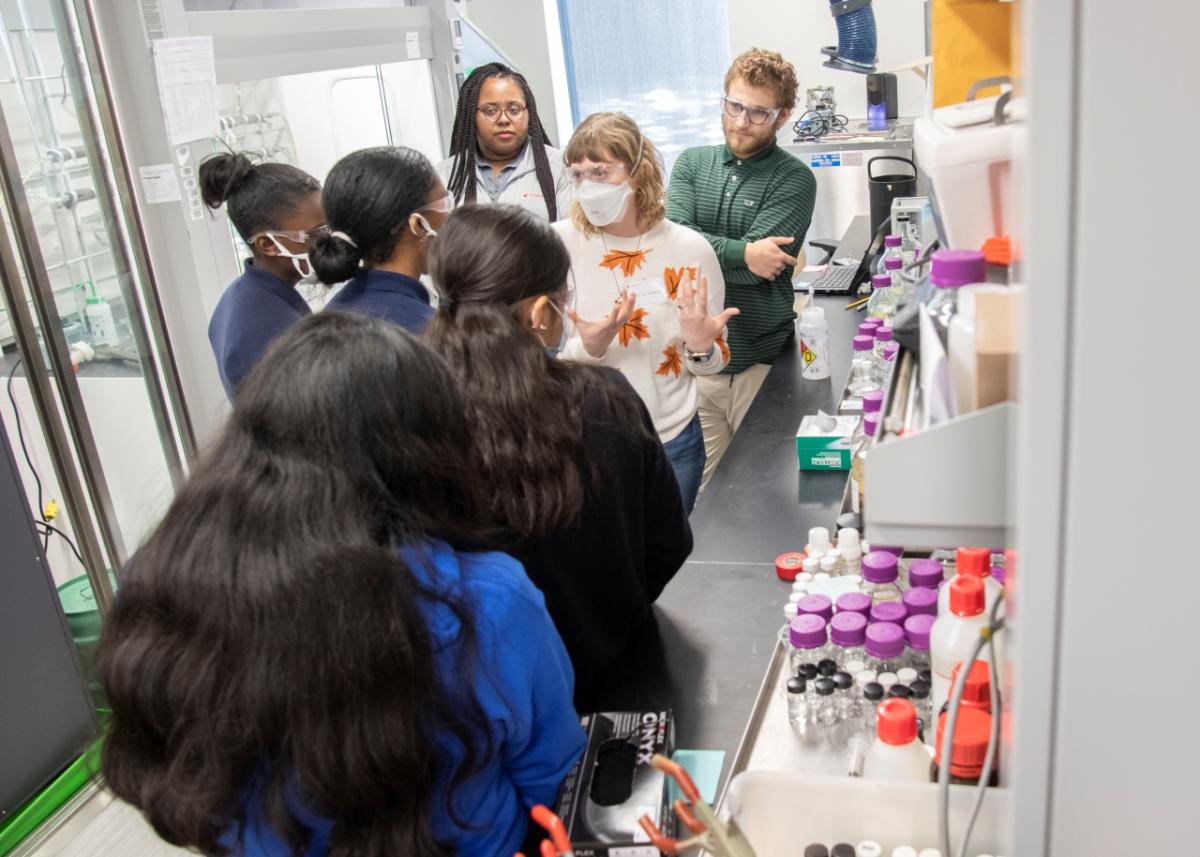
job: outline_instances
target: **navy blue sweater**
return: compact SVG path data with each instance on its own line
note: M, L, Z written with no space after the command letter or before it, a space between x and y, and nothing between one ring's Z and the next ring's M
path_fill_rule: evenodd
M327 303L329 309L353 312L386 320L399 325L415 333L421 333L434 314L427 291L420 281L399 273L363 268Z
M254 268L250 260L246 260L244 273L231 283L221 297L210 321L208 333L221 381L228 396L232 400L238 386L265 352L270 342L311 311L308 305L292 285L263 270Z

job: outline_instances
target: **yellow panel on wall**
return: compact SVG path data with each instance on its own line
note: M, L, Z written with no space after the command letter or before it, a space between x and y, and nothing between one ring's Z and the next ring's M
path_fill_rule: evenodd
M993 0L933 0L932 11L933 101L936 108L965 101L970 85L979 80L1001 76L1012 76L1012 4ZM979 92L979 97L997 94L999 90L995 88Z

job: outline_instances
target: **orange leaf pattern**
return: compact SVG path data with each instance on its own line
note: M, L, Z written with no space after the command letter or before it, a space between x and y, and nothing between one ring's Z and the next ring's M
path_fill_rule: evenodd
M682 361L677 346L671 345L662 351L665 358L656 371L657 375L665 376L672 373L678 378L682 370Z
M686 274L694 278L699 274L696 268L692 266L686 266L677 268L664 268L664 281L669 299L676 301L680 285L683 281Z
M731 355L730 349L725 340L724 335L720 335L715 338L715 341L721 353L724 362L728 363Z
M648 328L642 320L649 314L645 308L637 308L632 314L629 319L618 332L618 337L621 345L627 348L631 339L647 339L650 335Z
M650 248L630 251L616 250L606 253L599 266L612 270L620 269L625 278L632 276L645 261L646 256Z

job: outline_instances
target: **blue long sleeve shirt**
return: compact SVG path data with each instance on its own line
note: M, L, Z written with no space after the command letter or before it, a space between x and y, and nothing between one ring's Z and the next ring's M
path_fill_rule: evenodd
M363 268L326 304L328 309L348 311L383 319L399 325L415 333L422 332L434 313L427 290L420 281L399 273Z
M438 838L453 843L460 857L511 855L518 849L525 834L529 808L538 802L553 806L560 783L584 749L585 737L572 703L574 674L563 644L546 611L541 593L532 585L519 561L500 553L457 553L446 543L437 541L404 550L402 555L422 582L461 601L476 623L478 666L473 680L454 671L460 627L454 612L443 602L426 602L423 608L434 642L437 667L446 683L470 682L490 726L494 754L488 766L462 785L451 797L458 814L475 829L463 830L452 821L442 799L449 787L450 771L443 772L436 785L431 827ZM291 857L287 847L251 802L241 849L237 849L232 832L226 844L245 857ZM314 832L306 857L320 857L328 852L334 824L301 805L294 806L295 817ZM457 760L462 754L453 740L445 736L436 739L447 754Z
M263 355L271 342L304 316L311 314L311 309L293 285L253 266L251 260L246 260L244 272L230 284L220 298L209 324L208 335L216 360L220 379L228 397L232 400L238 386Z

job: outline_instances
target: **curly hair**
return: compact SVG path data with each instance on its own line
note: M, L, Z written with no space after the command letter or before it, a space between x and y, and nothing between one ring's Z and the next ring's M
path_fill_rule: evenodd
M752 86L769 88L775 92L778 107L788 112L795 107L798 88L799 85L794 66L783 58L780 53L759 48L752 48L735 58L725 76L724 85L727 92L732 81L739 78Z
M563 160L567 166L585 159L594 161L611 160L624 164L631 172L628 180L635 193L638 228L645 233L665 217L665 190L663 173L657 149L631 118L621 112L603 112L593 114L584 119L576 129L564 151ZM600 231L590 223L578 202L574 202L571 207L570 218L573 224L590 238Z

